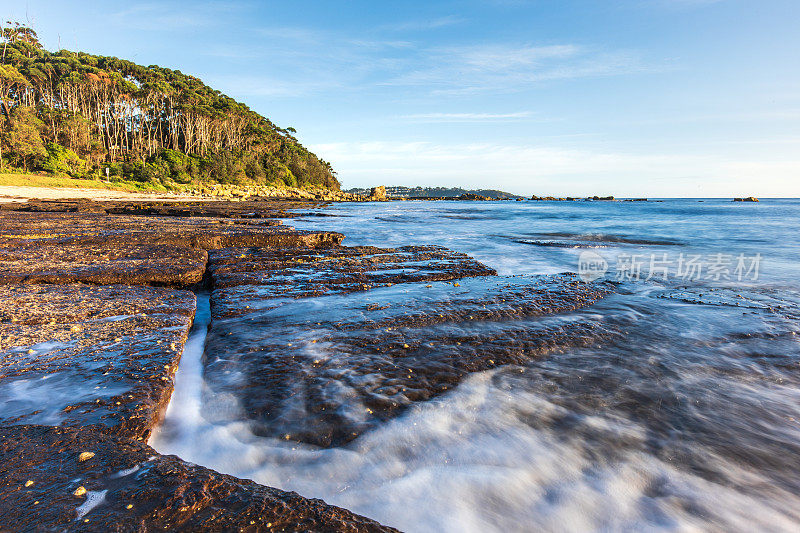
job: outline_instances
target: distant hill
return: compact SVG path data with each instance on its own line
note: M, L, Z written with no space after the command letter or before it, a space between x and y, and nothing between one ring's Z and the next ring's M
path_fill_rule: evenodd
M386 196L392 198L440 198L458 197L465 194L471 194L496 199L515 199L524 197L502 191L489 189L480 189L468 190L461 188L431 187L415 187L411 188L402 186L386 186ZM369 195L370 189L360 189L356 188L345 191L350 193L364 195Z
M108 172L114 179L122 179L168 187L201 182L262 185L313 186L339 189L339 184L330 165L299 144L292 128L282 129L241 103L206 85L198 78L154 65L144 66L122 59L64 50L52 52L43 49L34 30L23 25L9 23L0 29L2 56L0 64L0 170L7 166L26 171L37 170L75 177L102 177Z

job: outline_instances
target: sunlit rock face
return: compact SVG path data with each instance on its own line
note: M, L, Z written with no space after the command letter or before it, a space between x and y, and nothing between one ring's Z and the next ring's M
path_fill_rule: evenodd
M175 371L195 312L195 297L192 292L162 288L113 285L100 287L68 285L0 285L0 405L0 425L17 424L39 424L100 427L106 432L132 438L146 438L169 399Z
M0 240L0 283L71 283L155 285L181 288L194 286L202 282L208 259L207 250L235 246L281 247L286 246L331 246L342 242L341 233L297 231L271 220L233 220L222 218L191 218L180 216L119 216L103 213L61 212L21 212L0 210L0 224L4 228Z
M440 248L420 247L396 249L352 248L306 251L221 250L212 254L210 268L216 288L212 295L213 319L206 349L207 416L227 419L234 416L251 423L256 433L323 446L338 446L395 417L415 403L429 400L451 389L470 373L527 361L551 350L590 343L610 333L593 322L570 316L570 312L590 305L613 291L609 284L585 284L573 275L504 278L469 257Z
M0 427L0 516L13 517L13 529L21 531L155 531L340 531L363 532L395 531L376 522L323 502L215 472L206 468L185 462L174 456L161 456L144 443L121 439L91 430L40 426Z
M0 208L0 418L0 514L14 530L136 531L140 530L291 531L391 531L375 522L322 502L214 472L170 456L161 456L144 444L169 403L176 371L196 310L196 295L187 289L204 285L209 250L228 247L335 247L342 239L341 233L296 231L271 218L281 211L248 211L244 205L148 205L137 203L113 205L77 201L48 205L44 202Z

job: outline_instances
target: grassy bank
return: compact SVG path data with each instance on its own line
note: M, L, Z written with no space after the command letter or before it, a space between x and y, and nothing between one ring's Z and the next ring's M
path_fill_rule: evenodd
M0 173L0 186L38 187L92 189L131 192L167 192L165 188L142 183L123 181L108 183L97 180L91 180L35 174L17 173Z

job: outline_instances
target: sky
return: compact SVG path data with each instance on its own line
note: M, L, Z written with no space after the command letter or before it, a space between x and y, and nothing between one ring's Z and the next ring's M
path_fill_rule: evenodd
M296 127L301 143L332 163L344 188L389 185L494 188L525 195L651 197L800 196L800 0L554 0L238 1L153 2L0 0L2 17L32 24L48 49L75 49L173 68L198 77L284 127Z

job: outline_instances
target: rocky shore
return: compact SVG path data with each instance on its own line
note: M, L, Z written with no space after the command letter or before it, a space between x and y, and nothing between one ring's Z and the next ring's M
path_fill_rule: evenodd
M297 231L280 220L315 213L316 201L156 202L53 200L0 205L0 406L0 521L18 530L143 531L166 529L228 531L390 531L376 522L322 502L228 476L156 452L145 443L169 404L176 372L196 308L195 290L211 290L212 319L205 351L206 400L211 417L218 398L235 399L242 417L256 433L325 447L342 446L415 404L447 392L470 373L520 361L570 345L593 342L609 333L580 322L561 318L614 292L612 285L583 283L571 274L509 280L464 254L438 247L342 247L343 234L325 231Z

